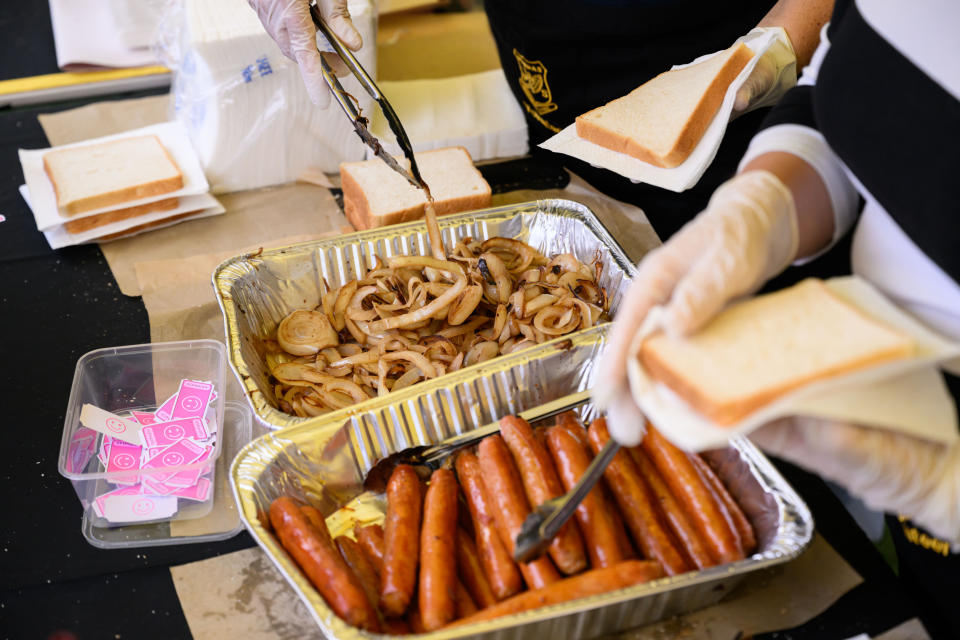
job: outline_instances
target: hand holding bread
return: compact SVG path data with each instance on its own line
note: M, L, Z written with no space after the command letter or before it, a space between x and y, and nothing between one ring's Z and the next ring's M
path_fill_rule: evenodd
M626 369L629 347L653 306L663 305L662 328L670 335L687 335L705 324L731 300L754 291L792 262L797 252L798 238L796 213L792 194L777 177L765 171L750 171L731 179L715 192L707 208L665 244L645 257L618 313L610 334L610 341L603 354L594 388L594 399L602 407L610 407L628 395ZM615 419L611 424L611 435L632 444L635 434L620 434Z

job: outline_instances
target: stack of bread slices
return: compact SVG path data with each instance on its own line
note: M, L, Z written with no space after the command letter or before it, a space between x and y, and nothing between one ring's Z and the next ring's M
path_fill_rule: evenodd
M27 183L27 195L38 223L53 248L88 242L111 240L196 217L222 213L224 208L208 193L209 187L187 141L186 157L176 134L172 136L165 127L178 125L159 125L155 131L143 130L126 135L34 152L20 152Z

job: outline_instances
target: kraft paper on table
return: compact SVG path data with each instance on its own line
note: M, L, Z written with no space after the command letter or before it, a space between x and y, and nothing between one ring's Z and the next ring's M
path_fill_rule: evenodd
M339 230L348 223L328 189L308 184L289 184L277 187L226 194L219 197L227 212L221 216L187 222L130 238L101 244L101 249L122 292L131 296L142 295L135 271L135 263L159 260L179 260L198 255L223 254L225 258L242 253L243 247L288 244L276 241L293 236L312 236ZM38 117L51 145L59 145L121 132L168 120L168 96L158 96L138 99L101 102L70 110Z
M806 622L825 610L849 590L861 583L863 579L817 534L807 551L798 559L786 565L750 576L723 602L705 609L610 636L619 640L656 640L679 637L689 640L715 640L790 628ZM210 559L171 568L174 584L194 640L230 640L241 637L257 640L289 640L322 637L306 608L260 548L252 548Z

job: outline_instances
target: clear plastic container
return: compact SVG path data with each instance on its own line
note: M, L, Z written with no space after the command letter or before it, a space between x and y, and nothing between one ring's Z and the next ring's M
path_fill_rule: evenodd
M104 549L141 547L211 542L228 539L238 534L244 527L231 491L229 472L231 463L238 453L253 437L252 413L246 403L227 401L225 405L222 451L215 470L215 486L210 512L201 518L182 519L178 518L168 521L110 527L94 526L94 521L88 517L89 511L85 511L82 523L82 533L91 545Z
M216 488L224 473L218 469L224 442L233 438L225 423L225 390L226 356L223 344L213 340L195 340L98 349L85 354L78 361L68 403L58 465L59 473L70 480L84 509L84 531L91 543L104 537L96 532L202 518L211 513L217 493ZM81 425L81 413L85 404L133 421L137 412L152 413L177 394L183 379L212 383L214 393L203 416L208 438L184 442L185 446L203 448L205 456L199 461L169 462L179 457L162 455L164 442L132 452L133 457L140 456L140 463L157 455L151 465L144 467L115 455L110 471L106 465L105 434ZM193 480L193 485L171 491L173 473L183 486ZM249 415L246 416L245 434L249 439ZM137 546L134 540L128 539L124 546Z

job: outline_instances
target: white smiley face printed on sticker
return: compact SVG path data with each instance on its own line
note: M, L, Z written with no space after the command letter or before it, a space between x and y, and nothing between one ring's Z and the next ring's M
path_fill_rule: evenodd
M176 440L185 437L185 431L181 425L171 425L164 430L164 433L167 438L171 440Z
M114 466L121 469L128 469L133 468L136 464L136 458L130 454L124 453L116 455L113 460Z
M149 498L142 498L134 503L131 508L134 513L141 516L151 513L155 509L155 504L153 500Z
M183 463L184 459L183 453L175 452L170 452L165 455L162 459L163 464L167 466L173 466L178 465Z
M105 421L106 428L115 433L122 433L126 431L126 426L123 422L118 419L114 418L110 418Z
M181 405L185 410L191 411L195 411L200 408L200 401L197 397L189 396L182 400Z

